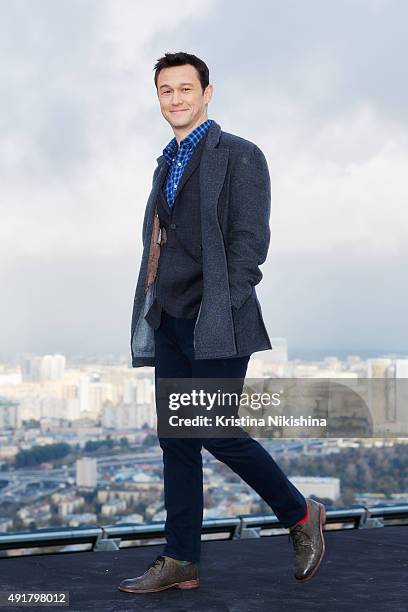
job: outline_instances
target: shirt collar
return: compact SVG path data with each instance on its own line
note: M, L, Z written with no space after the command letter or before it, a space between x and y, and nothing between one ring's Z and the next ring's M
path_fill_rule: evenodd
M180 143L180 149L194 149L200 140L203 135L207 132L212 122L211 118L206 120L206 121L199 125L183 139ZM178 144L176 138L174 137L163 150L163 154L168 164L170 165L177 154L179 150Z

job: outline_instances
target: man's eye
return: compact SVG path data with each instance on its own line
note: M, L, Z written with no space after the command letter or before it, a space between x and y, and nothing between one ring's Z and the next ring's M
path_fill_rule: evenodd
M164 90L163 89L162 94L166 94L171 93L170 90ZM183 91L191 91L191 88L183 88Z

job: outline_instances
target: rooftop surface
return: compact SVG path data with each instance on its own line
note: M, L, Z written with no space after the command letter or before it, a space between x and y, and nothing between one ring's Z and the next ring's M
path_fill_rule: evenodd
M125 612L145 609L150 611L157 610L195 612L253 612L277 610L341 612L345 610L408 612L408 529L405 525L379 528L353 529L325 531L326 553L319 570L313 578L303 584L296 581L292 573L293 549L287 535L235 540L203 541L200 568L200 588L190 591L171 589L156 593L138 595L119 591L117 587L122 579L140 575L157 555L162 553L163 545L140 546L109 552L83 552L14 557L0 559L0 591L17 590L21 592L33 590L69 591L70 605L64 608L37 606L32 610L49 610L66 609L72 612L95 610L99 612ZM27 606L11 606L0 610L28 610Z

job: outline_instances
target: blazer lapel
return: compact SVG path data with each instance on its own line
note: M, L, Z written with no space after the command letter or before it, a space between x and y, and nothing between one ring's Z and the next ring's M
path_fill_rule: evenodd
M200 192L201 208L204 213L213 207L216 209L220 193L224 183L227 170L229 154L229 149L217 147L221 133L221 127L214 121L209 130L201 158L200 173Z

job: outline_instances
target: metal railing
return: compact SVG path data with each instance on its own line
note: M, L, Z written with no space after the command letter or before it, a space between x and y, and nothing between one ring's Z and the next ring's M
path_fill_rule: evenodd
M133 524L121 523L113 525L66 528L49 528L27 531L0 533L0 551L23 549L36 549L32 554L45 554L38 548L61 547L89 544L87 550L118 550L122 543L137 542L134 546L139 546L150 541L164 538L164 522L153 522L146 524ZM391 506L387 505L363 506L359 505L326 510L326 529L335 530L383 527L398 525L408 525L408 503ZM207 519L202 522L202 536L219 535L218 539L227 540L252 537L278 536L287 531L273 513L269 515L240 515L236 517ZM67 552L66 550L52 550L51 552Z

